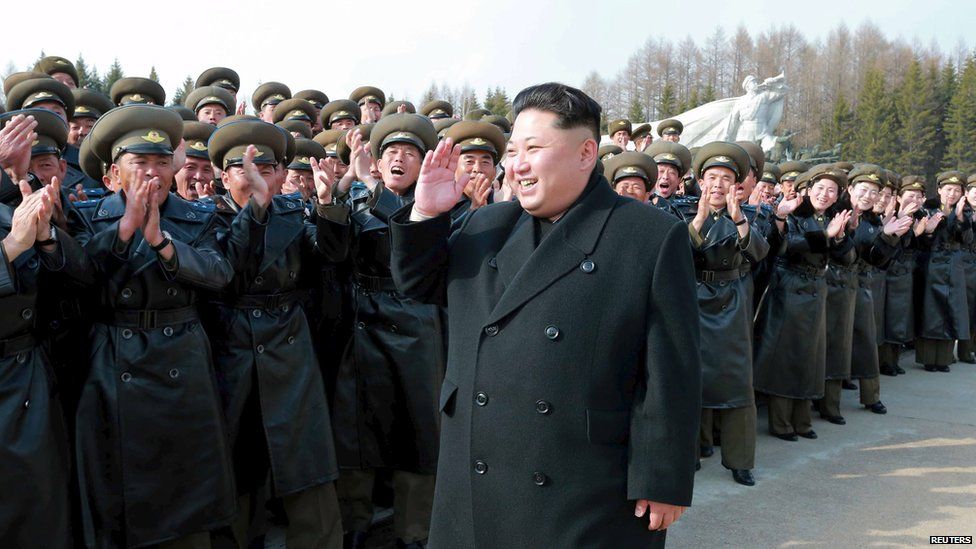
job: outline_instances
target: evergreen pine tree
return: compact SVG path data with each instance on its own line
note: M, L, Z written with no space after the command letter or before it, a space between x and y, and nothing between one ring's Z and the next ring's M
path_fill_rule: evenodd
M949 115L945 125L947 144L944 165L948 168L960 170L969 173L976 170L976 59L971 55L967 60L961 73L949 107Z
M180 88L173 94L170 104L175 106L182 105L185 98L194 88L194 80L189 74L184 80Z
M871 67L865 75L864 82L858 101L853 144L854 148L852 158L862 161L878 164L882 166L893 166L898 160L898 150L896 141L897 119L893 99L886 89L885 77L880 69Z
M87 65L86 61L84 59L82 54L79 55L75 63L75 65L79 78L78 87L81 88L91 87L93 76Z
M851 143L853 131L854 115L847 100L841 92L834 102L831 118L826 120L821 130L821 146L825 149L833 149L837 144L841 144L841 158L851 158L856 157Z
M666 82L662 90L658 105L658 118L666 118L678 113L675 112L678 107L674 87L670 82ZM682 107L681 111L687 110Z
M511 110L511 103L504 89L500 87L496 87L492 90L488 90L486 93L484 107L489 110L494 114L502 116L507 116Z
M105 75L103 81L103 89L108 93L114 83L124 77L124 72L117 58L115 58L107 73Z
M933 87L923 77L921 64L916 58L907 68L903 81L896 93L895 103L900 127L897 141L900 151L895 169L905 174L923 174L933 165L936 142L936 134L939 124L938 107Z
M628 112L628 119L635 124L646 121L648 117L644 111L643 105L640 99L640 97L635 94L631 102Z
M148 78L156 82L159 82L159 77L154 66L152 66Z

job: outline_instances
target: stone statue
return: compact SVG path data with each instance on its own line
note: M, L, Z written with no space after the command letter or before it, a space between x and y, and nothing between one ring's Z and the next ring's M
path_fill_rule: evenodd
M743 85L746 95L737 98L728 117L724 141L751 141L760 143L764 150L770 150L777 144L773 132L783 116L783 104L788 87L785 83L785 74L781 74L759 83L755 76L750 75L745 78Z
M751 140L759 143L767 154L779 145L778 154L789 156L788 148L774 133L783 115L785 96L789 89L785 82L785 75L782 73L761 82L754 76L747 76L743 83L746 94L742 96L716 100L674 116L683 123L684 128L679 142L689 148L720 140L731 141ZM656 130L660 121L651 121L652 133L657 140ZM603 137L603 143L609 143L609 137ZM636 127L638 122L632 121Z

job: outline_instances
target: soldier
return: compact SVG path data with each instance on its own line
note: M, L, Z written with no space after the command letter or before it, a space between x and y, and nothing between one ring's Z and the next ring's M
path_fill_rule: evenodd
M734 482L751 487L756 483L752 473L755 461L756 419L752 374L752 323L754 316L751 295L752 291L749 270L740 268L763 260L770 247L764 237L751 229L737 198L735 186L749 170L749 156L745 150L733 143L715 142L704 146L694 159L694 170L702 187L702 195L697 204L697 213L688 222L696 273L701 338L706 344L701 347L702 377L702 416L699 439L701 457L708 457L712 453L714 425L721 435L722 466L732 471Z
M775 164L765 163L763 169L762 174L757 183L759 203L774 206L779 196L777 189L780 185L779 181L781 174L779 167Z
M791 199L794 197L795 187L795 181L800 174L805 172L811 168L807 163L798 161L787 161L778 166L781 173L780 180L781 194L784 200Z
M683 130L683 125L681 121L676 119L666 119L658 124L657 131L658 135L664 140L676 143L680 142L680 136Z
M184 164L174 175L176 193L185 200L196 200L205 196L211 196L216 194L214 182L214 168L209 155L207 144L215 129L215 125L196 121L185 121L183 134L186 158Z
M287 140L283 131L262 121L241 120L221 125L209 139L208 149L215 163L222 168L222 183L229 193L217 199L237 215L220 239L236 272L233 282L214 297L205 324L211 338L235 459L240 512L233 528L238 548L250 546L247 534L251 515L258 514L261 501L257 496L268 478L270 496L281 499L287 516L286 545L297 547L341 547L342 529L334 485L338 472L323 381L314 352L308 324L301 306L303 267L314 268L319 253L335 261L345 257L348 231L348 212L344 206L332 206L330 177L315 177L320 216L329 216L332 223L306 224L302 199L272 195L277 184L274 166L286 161ZM305 157L305 161L319 171L318 159ZM247 250L244 255L236 255L234 248Z
M500 130L506 138L511 134L512 129L511 122L506 117L495 114L491 114L483 116L479 121L493 124Z
M115 82L110 89L109 95L114 103L120 106L130 104L146 104L164 106L166 95L164 90L159 83L147 78L137 77L126 77Z
M491 202L493 195L493 186L497 173L496 165L500 162L507 140L498 127L484 120L478 121L463 121L450 127L446 133L446 137L450 138L462 148L457 170L457 178L468 175L468 183L464 189L465 198L459 203L459 207L475 210Z
M480 121L484 117L492 114L490 110L482 108L475 108L467 111L463 116L462 120L467 121Z
M324 129L343 130L347 130L355 126L360 124L361 116L361 110L357 104L353 101L345 99L331 101L324 106L320 114L320 121Z
M323 147L325 152L324 160L329 171L334 174L335 184L344 176L348 169L348 165L339 160L337 152L337 146L340 140L344 140L346 131L335 129L320 132L314 136L314 141Z
M680 219L684 219L685 215L693 210L684 211L684 208L672 203L671 199L675 197L675 192L681 185L682 178L691 168L692 157L690 151L682 145L666 141L658 141L653 143L643 153L653 158L657 166L657 179L654 185L653 194L650 198L650 203L671 213ZM690 207L694 207L693 201L688 203Z
M604 163L610 160L614 156L623 152L625 150L615 144L607 144L599 147L598 152L598 157L599 161Z
M313 89L307 89L295 93L293 97L299 99L304 99L310 103L313 107L312 126L312 131L313 135L322 131L322 126L320 117L321 111L329 101L328 97L324 92Z
M90 282L90 273L83 252L67 233L50 222L60 193L57 183L34 192L24 179L16 187L21 199L16 209L0 203L0 240L0 307L4 320L0 325L0 365L4 372L4 388L0 403L7 424L0 439L4 449L0 461L3 474L4 503L0 508L0 543L9 547L42 547L65 548L72 546L69 500L69 459L63 413L54 389L57 383L52 375L46 353L33 333L37 320L34 314L40 296L50 288L39 281L43 273L56 273Z
M68 120L69 128L68 143L74 146L74 161L77 166L77 148L88 134L97 119L116 106L106 94L90 89L74 89L72 93L76 105L72 115Z
M284 184L281 188L281 194L300 193L302 201L311 200L313 191L313 159L325 161L327 155L325 149L318 143L310 139L298 138L296 142L296 153L287 166L287 171ZM334 178L334 174L327 172L329 177ZM335 185L334 180L328 183Z
M399 101L392 101L384 106L381 113L381 117L387 116L392 114L401 113L416 113L416 107L410 102L401 100Z
M453 117L454 111L453 107L449 102L441 100L430 100L421 107L421 114L433 120L431 121Z
M277 122L275 125L285 130L295 139L303 138L304 139L313 139L313 131L308 122L300 119L290 119Z
M642 203L646 203L651 195L652 190L658 175L657 166L653 158L645 154L634 151L628 151L613 156L604 166L604 174L615 192L619 195L632 198Z
M612 143L618 146L622 151L626 151L631 140L632 125L630 121L625 119L619 119L610 122L608 125L608 134Z
M83 245L94 269L97 308L91 341L91 368L79 404L77 416L77 462L83 502L85 543L92 546L164 544L168 547L208 546L210 530L230 523L235 513L234 480L208 340L195 310L199 290L218 291L231 281L233 270L218 248L213 207L185 201L169 192L175 170L171 157L183 134L181 117L166 108L147 105L131 105L111 110L96 123L89 137L94 153L110 167L112 178L119 181L123 192L95 201L81 203L73 220L78 241Z
M274 122L274 112L276 105L287 99L291 99L291 92L288 86L279 82L268 82L259 86L253 93L251 98L254 111L261 120L270 123Z
M653 142L653 136L651 135L652 127L649 123L645 123L634 128L631 134L631 139L637 152L642 152Z
M458 201L465 182L454 179L460 150L447 138L425 159L414 205L394 216L394 275L399 289L426 301L448 306L451 361L440 394L443 455L453 457L439 462L431 547L575 547L580 546L663 547L666 529L690 502L694 473L694 449L701 392L697 330L686 330L698 322L687 226L657 210L616 195L596 168L601 107L580 91L560 84L544 84L521 91L512 105L516 120L508 147L506 172L514 173L520 199L470 213L463 228L453 233L449 212ZM595 331L586 311L608 311ZM542 150L532 149L536 141L548 143ZM573 517L570 529L560 517ZM609 284L622 291L606 292Z
M976 238L974 242L964 247L964 255L963 260L966 276L967 303L970 316L970 339L960 340L957 346L957 353L959 361L971 364L976 364L976 322ZM968 211L976 211L976 174L971 174L967 179L965 199Z
M438 138L443 138L449 127L461 121L455 118L440 118L435 120L432 119L434 127L438 134Z
M30 108L36 108L48 110L57 114L67 123L73 115L75 107L75 100L70 88L56 80L49 78L28 78L12 86L7 93L6 111L11 111Z
M936 228L921 243L928 254L919 266L919 286L922 290L919 315L920 323L917 327L915 344L916 362L923 364L926 371L950 372L950 365L954 360L953 352L954 340L964 340L970 336L968 304L966 296L966 280L961 247L973 241L972 219L966 212L966 202L963 198L965 175L957 170L939 173L937 179L939 196L925 201L924 208L929 218L928 223L936 224Z
M928 229L927 217L922 209L925 199L925 182L922 176L905 176L901 181L897 196L898 206L894 215L912 218L914 223L913 230L904 235L899 244L899 249L886 271L884 342L879 349L880 373L887 375L897 375L907 373L898 365L901 346L913 342L915 335L915 323L914 274L919 244ZM930 229L935 230L934 222Z
M35 65L33 70L47 74L71 89L79 88L81 84L77 69L71 61L65 58L57 56L46 56L39 60Z
M366 186L354 186L346 198L353 212L351 252L353 331L337 373L334 417L339 461L342 468L337 486L349 545L362 548L373 516L372 492L377 468L392 470L394 490L394 530L399 543L418 548L428 536L438 446L437 393L443 378L445 341L442 329L442 311L436 306L418 303L398 293L390 276L388 217L412 199L423 156L438 143L431 121L420 115L403 113L386 116L371 129L368 142L372 155L366 153L362 131L356 130L347 146L350 153L350 173ZM372 158L376 158L381 180L372 176Z
M357 104L361 111L360 118L362 124L375 123L381 118L383 108L386 104L386 100L384 92L378 88L371 86L362 86L357 88L350 94L349 99Z
M236 98L227 90L218 86L205 86L191 91L184 100L184 106L194 111L197 120L215 126L228 116L234 113Z
M777 206L775 224L784 239L776 257L766 295L761 302L756 319L755 389L769 396L769 429L771 434L783 440L796 441L798 436L812 439L817 437L810 420L810 400L822 398L824 394L826 335L825 317L827 290L824 274L828 258L854 254L853 241L847 236L846 229L851 213L848 209L840 211L830 218L826 212L837 200L842 185L847 183L842 171L819 167L809 174L809 188L806 195L782 201Z

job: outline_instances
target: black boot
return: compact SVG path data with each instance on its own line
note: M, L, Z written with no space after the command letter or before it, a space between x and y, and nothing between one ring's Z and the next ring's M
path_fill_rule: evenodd
M887 410L883 403L879 401L875 403L870 405L865 405L865 408L876 414L886 414Z
M906 371L898 365L894 365L894 368L900 376L901 375L906 374Z
M857 385L850 381L851 380L846 380L846 379L842 381L842 388L845 390L856 390L858 389Z
M700 446L700 457L705 458L711 457L714 453L714 446Z
M887 376L897 376L898 374L897 370L892 366L888 364L884 364L880 366L880 373Z
M755 480L752 474L751 470L743 469L731 469L732 475L735 482L745 486L755 486Z

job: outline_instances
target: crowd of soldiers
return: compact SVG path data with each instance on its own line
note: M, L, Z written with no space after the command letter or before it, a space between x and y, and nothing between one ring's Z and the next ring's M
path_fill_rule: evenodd
M439 419L453 393L443 391L447 339L445 308L404 297L391 274L391 218L412 202L422 164L441 143L458 145L456 180L465 182L463 197L450 211L451 227L459 228L478 208L518 198L519 186L505 162L512 121L480 109L458 117L450 103L434 99L418 108L406 101L387 102L381 89L364 85L342 100L268 81L251 94L254 116L235 100L241 83L236 71L220 67L204 70L180 107L165 107L165 90L149 78L122 78L106 94L78 87L77 70L67 59L51 56L3 81L7 109L0 119L0 232L5 269L0 269L2 406L9 420L3 435L5 492L0 509L1 538L11 546L170 547L246 547L266 534L269 524L282 524L289 547L364 547L378 499L392 507L398 547L423 547L428 536L439 450ZM959 360L975 364L976 260L972 231L976 177L950 171L937 176L937 197L920 176L902 176L873 164L769 165L755 143L714 142L692 151L680 144L681 122L674 120L633 128L627 120L615 120L597 166L615 192L664 210L687 224L697 282L702 378L699 459L721 447L722 462L739 484L754 485L757 401L769 407L769 433L786 441L815 438L810 411L842 426L841 388L859 388L861 405L882 415L879 375L900 375L899 353L909 345L926 371L948 372L958 342ZM539 399L533 412L549 415L552 404ZM473 394L474 404L485 407L490 396ZM561 338L559 328L548 326L547 339Z

